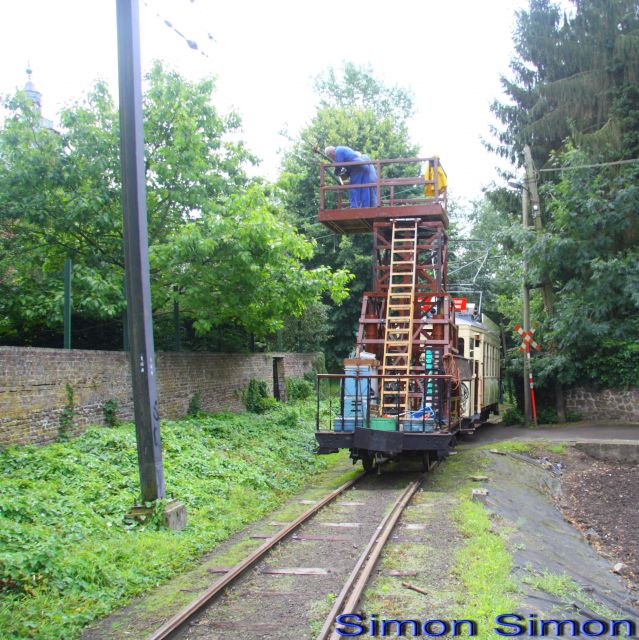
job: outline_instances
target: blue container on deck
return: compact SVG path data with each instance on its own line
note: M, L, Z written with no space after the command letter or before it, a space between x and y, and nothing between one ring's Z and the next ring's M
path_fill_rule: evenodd
M343 417L339 416L334 418L334 432L353 432L356 424L355 417ZM361 428L364 424L364 420L358 416L357 421L357 426Z
M372 360L370 364L363 364L361 359L358 364L345 364L345 378L342 379L340 392L341 400L341 413L334 420L334 428L335 432L348 431L354 431L355 426L362 427L367 424L368 412L368 403L376 400L376 391L377 385L376 380L372 380L368 376L375 375L377 371Z
M433 418L426 418L424 421L420 418L408 418L403 420L402 419L403 431L406 432L431 432L434 430L435 422Z
M344 410L343 412L344 416L363 418L362 417L367 415L367 405L366 398L362 399L358 397L357 403L354 396L345 396L344 401Z
M345 397L349 396L361 398L369 398L369 388L372 397L374 394L374 383L371 387L371 380L366 377L361 377L357 380L356 376L372 376L376 371L372 366L356 365L346 365L344 370L346 376L342 381Z

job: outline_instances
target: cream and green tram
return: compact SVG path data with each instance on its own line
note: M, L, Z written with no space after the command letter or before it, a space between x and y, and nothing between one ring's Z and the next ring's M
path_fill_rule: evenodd
M471 377L461 381L461 432L472 433L481 423L486 421L491 413L498 414L499 410L500 382L500 334L499 327L483 313L480 319L474 312L473 305L468 305L468 312L456 312L455 322L458 328L458 355L468 360L470 365Z

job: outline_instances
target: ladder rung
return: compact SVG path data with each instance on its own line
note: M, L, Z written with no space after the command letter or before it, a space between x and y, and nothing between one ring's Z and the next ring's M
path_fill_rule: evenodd
M413 305L407 304L401 304L397 305L393 304L389 304L387 309L411 309Z

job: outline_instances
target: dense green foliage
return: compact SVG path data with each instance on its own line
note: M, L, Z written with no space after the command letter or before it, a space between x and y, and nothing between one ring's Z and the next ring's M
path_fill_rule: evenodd
M408 120L413 113L412 96L405 89L385 85L376 79L370 69L345 64L341 76L332 69L316 80L316 89L319 99L317 110L311 121L302 131L284 158L279 183L284 193L283 202L293 221L312 236L318 238L318 250L312 264L325 264L336 270L346 269L355 275L349 297L341 307L331 309L326 330L329 335L326 351L329 368L335 367L353 348L361 304L361 293L370 288L372 239L370 234L339 236L329 233L326 227L316 222L319 208L319 163L325 161L312 151L313 144L322 150L329 145L345 145L367 154L374 159L382 158L415 157L419 149L409 141Z
M521 228L521 193L497 188L488 193L486 200L475 207L473 236L493 240L495 252L504 256L499 264L492 264L483 279L488 310L505 329L510 349L506 359L507 371L521 375L521 356L517 350L519 340L511 327L521 320L521 289L524 278L522 266L526 260L530 268L525 280L531 294L531 315L543 350L532 357L542 405L549 402L554 382L617 387L639 383L639 358L636 341L639 304L639 278L637 165L588 166L638 156L639 122L636 83L639 76L639 14L634 1L579 0L567 15L549 0L530 0L528 9L519 12L514 37L516 56L512 62L513 80L502 79L508 102L494 104L493 110L502 124L495 150L521 163L524 144L530 144L536 165L547 172L536 174L540 186L542 231ZM540 287L549 282L554 293L554 305L550 310L543 304Z
M313 385L310 381L303 378L286 378L286 395L288 401L294 402L310 398L313 393Z
M83 625L184 568L218 542L273 507L312 474L327 464L327 458L313 456L313 406L282 407L263 416L221 414L162 423L167 493L187 503L188 527L180 533L160 528L155 520L145 526L123 519L138 494L137 458L133 425L127 424L110 429L91 429L75 440L42 447L10 448L0 452L0 630L2 638L56 640L75 637Z
M554 313L548 322L548 339L556 343L558 352L548 354L540 363L555 370L561 382L576 383L586 380L604 386L621 386L639 383L639 350L636 339L639 332L639 193L639 166L622 169L617 168L570 171L563 173L559 181L546 183L543 190L547 211L545 234L536 237L528 250L532 281L547 276L553 284L557 297ZM573 150L561 156L561 161L567 164L586 164L588 156Z
M495 132L498 138L497 151L514 159L521 159L524 144L531 144L536 161L544 163L569 135L577 142L597 152L607 152L617 156L622 152L637 156L637 110L639 103L637 84L639 77L639 14L635 0L573 0L574 8L568 13L563 13L561 7L550 0L530 0L529 8L518 12L514 40L516 55L511 62L512 78L502 77L502 83L508 101L494 103L493 110L503 127Z
M277 191L247 177L245 167L255 160L237 138L241 123L237 114L220 115L211 102L215 85L209 80L192 83L156 63L148 74L144 105L148 218L153 301L159 347L169 344L174 333L170 321L175 303L179 303L186 347L207 348L217 345L232 348L246 347L249 335L262 340L325 293L335 303L343 296L348 274L321 266L312 270L303 265L314 253L314 242L299 233L284 218ZM39 111L22 94L4 101L6 119L0 133L0 338L6 343L55 345L61 331L63 285L62 270L65 257L73 260L73 297L75 345L121 347L121 319L124 308L118 113L105 84L98 83L84 101L62 110L60 132L41 127Z

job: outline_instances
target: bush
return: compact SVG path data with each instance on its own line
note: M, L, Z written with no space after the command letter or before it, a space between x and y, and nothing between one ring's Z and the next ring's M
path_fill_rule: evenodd
M199 394L195 393L191 398L188 406L186 415L191 417L195 417L202 413L201 398Z
M559 422L557 412L555 408L546 407L539 410L537 418L538 418L538 423L543 424L555 424ZM575 422L581 420L581 414L567 410L566 411L566 422Z
M277 405L277 401L269 395L267 383L256 379L251 379L243 398L247 411L260 414L272 409Z
M105 422L106 426L113 428L114 427L118 426L119 422L117 414L119 407L118 401L115 399L110 399L105 401L102 408Z
M524 415L520 413L518 409L514 408L509 408L503 413L502 420L502 425L506 426L525 424L525 420Z
M289 402L295 402L299 400L305 400L311 397L313 390L313 385L308 380L301 378L286 378L286 388L287 398Z
M265 413L273 409L278 406L278 401L274 397L270 396L266 396L258 398L257 403L257 409L253 412L260 414Z

